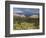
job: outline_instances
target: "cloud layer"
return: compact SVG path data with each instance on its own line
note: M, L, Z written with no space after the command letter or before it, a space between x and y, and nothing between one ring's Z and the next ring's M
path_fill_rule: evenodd
M26 15L29 16L34 15L38 15L39 13L39 9L29 8L13 8L13 12L14 16L16 14L22 14L26 16Z

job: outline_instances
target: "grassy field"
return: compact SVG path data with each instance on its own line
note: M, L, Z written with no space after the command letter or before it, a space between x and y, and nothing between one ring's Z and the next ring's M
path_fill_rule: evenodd
M14 16L13 19L14 19L13 22L14 20L13 25L13 30L22 30L33 29L39 29L39 18L35 18L25 17L20 17Z

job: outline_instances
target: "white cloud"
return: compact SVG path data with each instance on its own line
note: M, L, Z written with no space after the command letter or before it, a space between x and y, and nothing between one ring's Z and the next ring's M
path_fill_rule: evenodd
M23 11L14 11L17 13L23 13Z
M14 13L22 13L24 12L19 9L14 9Z

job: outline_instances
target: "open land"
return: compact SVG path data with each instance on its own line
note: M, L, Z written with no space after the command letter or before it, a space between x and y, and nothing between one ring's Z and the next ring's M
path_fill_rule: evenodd
M39 16L38 18L26 17L28 16L25 17L13 16L13 30L23 30L34 29L39 29Z

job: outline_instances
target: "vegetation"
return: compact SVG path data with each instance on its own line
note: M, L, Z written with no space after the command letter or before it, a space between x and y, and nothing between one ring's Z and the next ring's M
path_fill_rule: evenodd
M25 17L14 16L13 19L14 22L12 23L14 24L13 27L14 30L22 30L33 29L39 29L39 18L37 18Z

